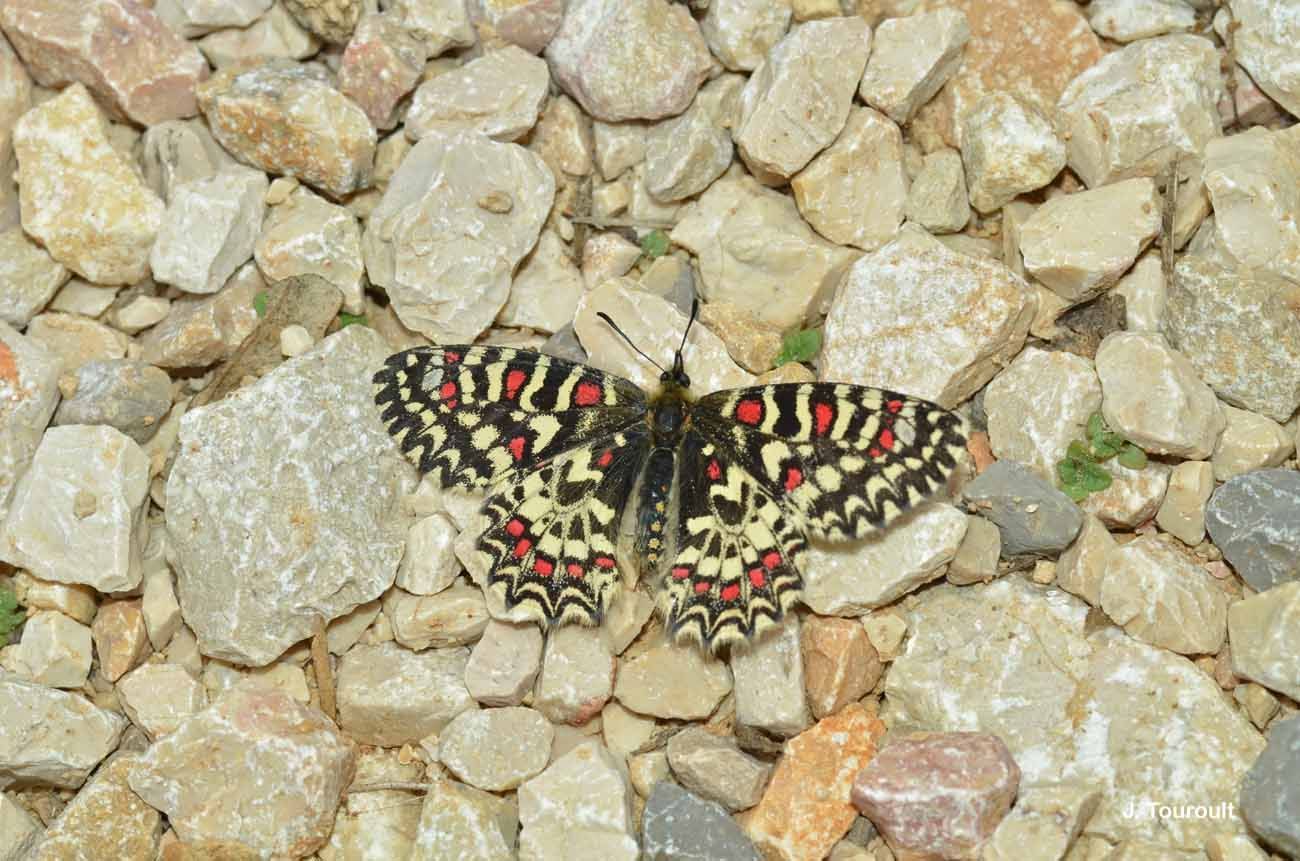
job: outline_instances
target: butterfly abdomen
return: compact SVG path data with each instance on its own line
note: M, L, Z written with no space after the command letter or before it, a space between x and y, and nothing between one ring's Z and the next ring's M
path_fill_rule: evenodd
M636 557L640 562L642 577L653 576L660 568L666 549L666 543L676 463L675 450L664 447L656 447L650 452L639 487L637 504Z

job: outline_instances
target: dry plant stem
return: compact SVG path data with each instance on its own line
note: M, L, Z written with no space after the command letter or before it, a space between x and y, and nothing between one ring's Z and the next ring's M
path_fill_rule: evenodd
M316 678L321 710L332 720L336 720L336 704L334 683L330 661L325 620L318 615L316 632L313 636L311 646L311 655Z
M403 791L426 792L433 787L433 783L405 782L398 782L381 782L357 785L351 787L347 790L347 794L352 794L377 791L391 791L396 790Z
M667 221L648 219L628 219L606 218L594 216L575 216L570 219L573 223L593 226L602 229L615 228L672 229L676 224Z
M1176 156L1171 162L1165 173L1161 229L1161 260L1163 281L1167 287L1172 285L1174 269L1174 227L1176 216L1179 174L1179 161Z

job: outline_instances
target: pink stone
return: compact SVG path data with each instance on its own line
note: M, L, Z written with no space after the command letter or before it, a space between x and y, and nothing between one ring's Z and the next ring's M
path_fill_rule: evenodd
M116 115L146 126L197 114L195 86L208 76L208 65L196 47L182 40L149 8L131 0L8 0L0 5L0 24L39 85L58 88L73 82L83 83Z
M909 853L908 858L927 859L969 857L989 837L1010 808L1018 788L1021 773L1005 744L997 736L981 733L959 732L909 735L888 745L856 778L852 792L853 803L878 828L895 854Z
M423 70L426 57L424 46L404 25L399 17L391 13L365 16L355 30L342 56L338 73L338 89L362 107L376 128L387 129L396 125L394 110L398 102L415 87Z

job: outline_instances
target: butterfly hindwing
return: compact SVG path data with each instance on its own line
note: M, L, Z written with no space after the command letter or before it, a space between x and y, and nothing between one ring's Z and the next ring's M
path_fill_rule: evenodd
M431 474L441 486L481 488L528 470L565 451L607 437L639 420L646 413L645 395L632 383L590 367L534 352L491 346L419 347L392 355L374 378L375 396L387 429L422 474Z
M574 449L507 485L485 502L484 511L490 523L479 539L479 552L487 556L489 587L500 591L508 608L525 607L526 614L549 624L563 623L598 624L620 579L614 555L622 514L648 450L647 432L640 426L585 447Z
M727 458L748 472L812 537L839 540L862 538L941 490L965 454L966 432L962 418L932 403L887 390L833 383L795 383L760 386L716 392L701 399L690 410L695 429Z
M671 561L663 573L661 601L670 630L675 637L701 642L714 651L757 635L785 614L797 598L801 587L800 567L806 539L796 521L784 511L770 493L742 466L729 458L699 435L689 430L683 439L678 460L676 543Z

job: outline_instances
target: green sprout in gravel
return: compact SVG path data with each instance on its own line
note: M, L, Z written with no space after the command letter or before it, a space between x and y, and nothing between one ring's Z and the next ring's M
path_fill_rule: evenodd
M774 361L773 367L778 367L791 362L808 362L817 355L821 348L822 338L820 330L813 329L791 331L784 336L781 349Z
M368 321L364 314L352 314L345 312L340 312L338 316L338 328L342 329L354 324L368 326Z
M662 230L656 229L651 231L642 238L640 244L642 253L651 260L661 257L668 252L670 245L669 236Z
M1102 464L1113 457L1123 466L1130 469L1142 469L1147 463L1145 452L1120 434L1109 429L1101 413L1093 413L1087 423L1087 441L1077 440L1071 442L1063 459L1057 462L1057 475L1063 490L1075 502L1082 501L1089 493L1103 491L1112 484L1112 475Z
M260 318L265 316L269 297L266 291L261 291L254 296L252 303L254 309L258 317Z
M16 596L12 590L6 587L0 587L0 644L7 643L10 636L25 620L25 614L19 607Z

